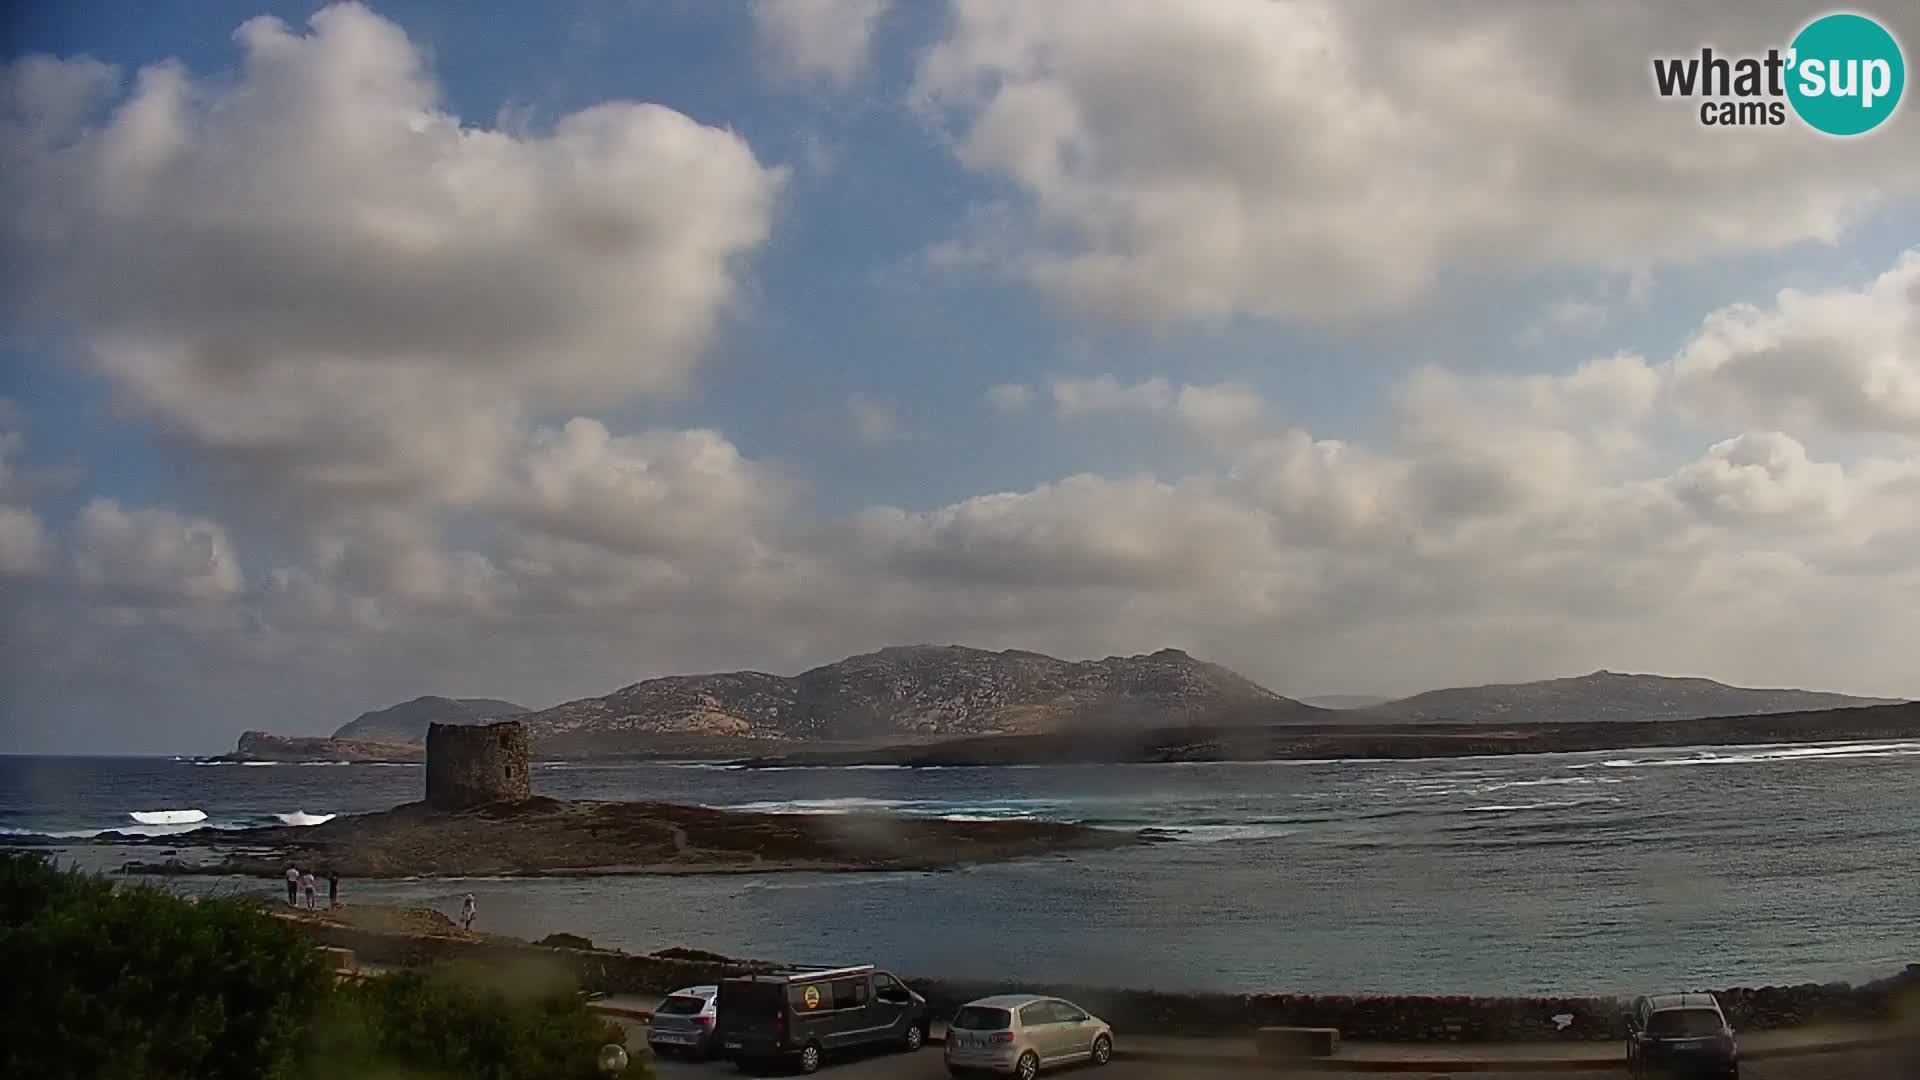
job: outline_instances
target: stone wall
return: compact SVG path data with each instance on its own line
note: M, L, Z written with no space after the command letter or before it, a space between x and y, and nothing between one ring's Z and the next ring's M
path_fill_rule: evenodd
M429 726L426 741L426 801L429 807L439 810L458 810L491 803L527 800L531 795L527 729L518 720L497 723L468 725L434 723Z
M905 977L908 984L927 997L936 1017L974 998L1011 990L1044 992L1075 1000L1121 1030L1185 1036L1246 1036L1260 1026L1336 1027L1344 1039L1395 1043L1623 1040L1621 999L1592 997L1497 997L1179 994L1064 986L1012 986ZM644 997L770 965L753 961L729 961L685 950L664 950L662 955L641 956L606 950L569 949L441 936L390 935L338 927L310 926L310 930L322 943L354 949L360 961L388 966L457 958L517 968L535 964L558 965L586 990ZM1841 984L1714 990L1737 1031L1752 1031L1816 1024L1887 1020L1920 1006L1920 965L1911 965L1900 975L1857 987Z
M1263 1026L1335 1027L1344 1039L1401 1043L1618 1040L1626 1037L1622 1012L1630 1000L1612 997L1382 996L1266 994L1181 994L1066 986L1028 986L1017 988L1070 998L1119 1028L1198 1036L1240 1036ZM1920 1006L1920 964L1897 977L1859 987L1841 984L1725 989L1713 991L1737 1031L1765 1030L1815 1024L1869 1022L1893 1018L1900 997ZM1010 986L925 979L907 979L939 1011L948 1011L977 997L1016 988Z

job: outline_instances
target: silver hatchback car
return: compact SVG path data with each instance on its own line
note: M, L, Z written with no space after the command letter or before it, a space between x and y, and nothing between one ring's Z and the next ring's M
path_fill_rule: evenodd
M1003 1074L1031 1080L1044 1068L1081 1061L1102 1066L1112 1059L1114 1034L1108 1024L1068 1001L1036 995L1000 995L976 1000L960 1008L949 1024L944 1048L947 1070L956 1077L977 1073Z
M649 1048L658 1056L680 1055L704 1058L713 1056L715 1048L717 985L710 984L682 988L667 996L657 1006L649 1026L648 1037Z

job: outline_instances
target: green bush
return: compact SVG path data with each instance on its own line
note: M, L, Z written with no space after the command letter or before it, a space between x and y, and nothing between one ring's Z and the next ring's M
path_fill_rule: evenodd
M607 1042L625 1042L623 1031L591 1013L569 985L524 973L498 974L442 965L337 986L328 964L299 927L244 899L188 899L151 887L119 887L97 876L59 870L34 853L0 853L0 1075L41 1078L82 1077L109 1080L317 1080L348 1075L360 1080L562 1080L596 1077L596 1051ZM625 1077L650 1077L645 1060L635 1059Z
M587 1080L599 1076L596 1051L608 1042L625 1043L624 1030L595 1016L571 987L523 983L479 970L440 965L402 971L343 987L333 996L328 1013L315 1029L314 1060L319 1075L348 1074L414 1080ZM631 1063L625 1077L643 1078L651 1075L643 1059Z
M296 1076L310 1018L330 991L328 967L298 930L238 899L187 900L153 888L121 888L97 877L59 870L30 853L0 853L0 969L7 989L0 991L0 1051L10 1076L49 1077L204 1078L208 1080L279 1080Z

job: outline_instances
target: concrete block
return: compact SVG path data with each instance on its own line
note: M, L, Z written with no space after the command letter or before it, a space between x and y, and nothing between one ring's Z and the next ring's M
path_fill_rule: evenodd
M1290 1027L1262 1027L1255 1031L1255 1051L1260 1057L1277 1058L1330 1057L1338 1051L1341 1033L1334 1028Z

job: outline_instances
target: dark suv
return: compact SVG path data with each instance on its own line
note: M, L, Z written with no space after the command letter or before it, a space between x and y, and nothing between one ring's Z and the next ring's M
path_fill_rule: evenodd
M1738 1047L1733 1031L1714 996L1704 993L1646 995L1637 999L1627 1014L1629 1071L1634 1078L1671 1075L1736 1079L1740 1076Z
M911 1052L924 1046L928 1031L926 1000L891 975L868 964L835 968L797 968L723 979L719 984L715 1025L722 1052L742 1068L785 1061L808 1073L815 1072L830 1052L887 1043Z

